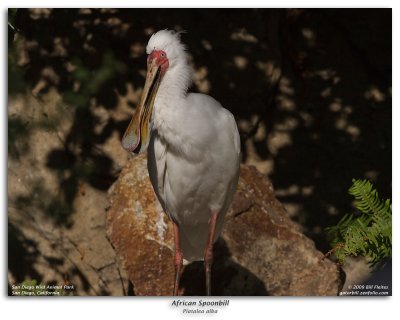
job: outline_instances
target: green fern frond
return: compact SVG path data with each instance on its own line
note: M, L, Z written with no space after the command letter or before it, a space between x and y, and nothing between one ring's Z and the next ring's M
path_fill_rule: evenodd
M357 209L366 214L371 214L378 215L383 214L389 210L391 211L391 207L390 200L382 201L379 199L378 192L374 189L372 184L367 180L360 180L352 179L353 184L349 190L349 194L355 196L355 204Z
M353 184L349 190L349 194L355 197L355 207L360 211L361 215L357 217L352 214L346 214L336 225L326 229L331 241L331 245L339 263L344 263L346 256L364 256L368 258L373 267L387 258L391 257L392 251L392 212L391 201L388 199L384 201L380 199L378 193L373 186L368 180L357 180L353 179Z

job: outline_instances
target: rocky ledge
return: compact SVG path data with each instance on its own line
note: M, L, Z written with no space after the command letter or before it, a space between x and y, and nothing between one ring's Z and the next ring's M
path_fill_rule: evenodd
M257 295L300 296L326 296L337 295L343 284L340 269L328 259L323 260L323 254L315 248L314 242L302 234L298 225L291 221L282 205L275 197L272 184L252 166L242 165L237 193L230 210L227 215L222 235L216 243L212 283L212 295L238 295L242 296ZM107 231L109 239L129 277L136 295L152 296L171 295L173 288L173 236L172 225L159 204L154 193L147 173L146 154L129 159L115 184L109 190L110 207L107 212ZM195 262L186 266L182 275L180 293L184 295L204 295L204 275L202 262Z

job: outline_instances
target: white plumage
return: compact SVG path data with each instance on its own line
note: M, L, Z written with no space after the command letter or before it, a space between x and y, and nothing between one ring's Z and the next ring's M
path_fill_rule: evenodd
M162 51L168 60L168 67L163 75L156 93L152 110L150 136L148 146L148 169L153 188L164 210L179 227L180 243L184 258L190 261L203 259L209 233L209 223L212 212L218 212L214 237L214 242L220 234L223 220L231 202L237 186L239 171L240 139L233 115L210 96L196 93L186 93L191 82L192 71L187 62L185 47L180 41L180 34L166 30L162 30L153 35L149 40L146 51L150 56L148 63L152 63L152 55L163 58ZM137 141L135 148L143 142L133 134L129 135L129 127L124 137L129 142L125 142L125 148L132 152L133 146L128 137ZM137 127L132 127L131 132L135 131L140 136Z

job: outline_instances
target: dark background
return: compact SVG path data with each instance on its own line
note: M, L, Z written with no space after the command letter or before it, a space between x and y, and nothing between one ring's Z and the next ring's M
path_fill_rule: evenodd
M71 173L67 176L58 175L65 194L51 206L45 208L56 224L71 228L72 202L79 192L79 181L83 180L97 190L106 191L119 175L113 160L98 148L115 132L122 135L130 119L128 114L123 117L110 117L100 132L93 130L99 120L95 108L102 108L111 114L119 113L121 97L133 112L144 82L145 46L151 33L161 29L186 30L181 39L186 43L195 72L195 81L190 91L207 93L218 100L235 115L241 132L243 163L253 164L271 180L280 201L286 206L291 217L300 223L305 233L315 241L318 248L324 252L330 250L324 228L336 223L344 214L353 210L347 191L353 178L367 178L373 182L383 198L391 198L392 95L391 9L88 9L21 9L9 12L9 56L9 97L28 92L39 100L54 88L74 113L74 120L62 149L55 149L47 155L48 170ZM16 148L14 141L24 141L29 132L17 116L9 119L9 162L18 159L28 148ZM12 273L21 274L20 262L9 265ZM18 240L12 253L24 260L24 254L18 255ZM12 235L18 233L18 226L8 225ZM17 200L30 202L30 198Z

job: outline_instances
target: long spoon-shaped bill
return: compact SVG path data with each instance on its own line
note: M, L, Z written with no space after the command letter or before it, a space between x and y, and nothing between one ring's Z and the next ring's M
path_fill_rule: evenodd
M137 154L141 153L147 149L150 140L151 122L155 98L160 84L161 78L160 68L154 62L149 64L144 88L139 103L127 129L126 130L122 139L122 146L129 152L133 152Z

